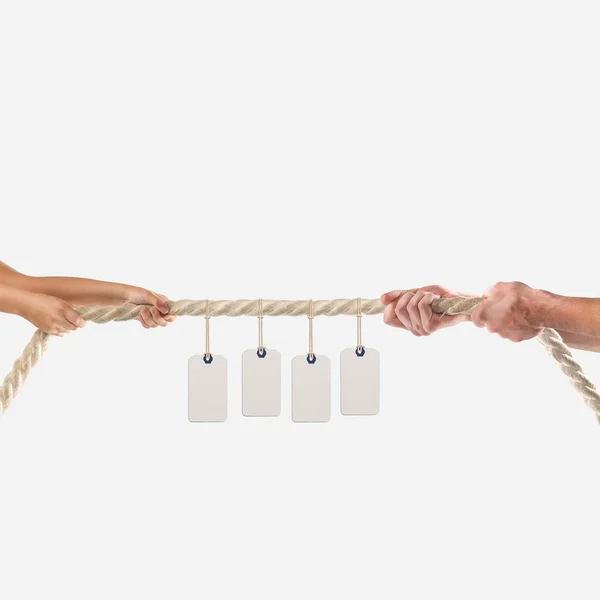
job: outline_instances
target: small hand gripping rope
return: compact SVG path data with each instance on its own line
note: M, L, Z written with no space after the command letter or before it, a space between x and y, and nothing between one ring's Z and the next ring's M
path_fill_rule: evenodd
M307 301L263 300L259 303L255 300L182 300L171 302L169 313L180 316L205 316L208 330L208 318L222 316L260 316L282 316L335 316L342 315L357 316L357 299L352 299ZM546 348L595 414L600 423L600 395L591 381L587 378L558 333L554 329L544 328L537 338ZM15 362L11 371L6 377L0 389L0 413L6 411L11 401L19 392L32 369L40 360L46 350L50 335L37 329L20 357ZM76 309L86 320L101 324L113 321L128 321L136 318L143 306L128 304L110 307L92 306L83 307ZM433 300L432 309L435 313L452 315L459 314L469 315L484 298L478 297L457 297ZM384 306L379 299L359 300L359 315L383 314ZM207 344L207 355L211 351Z

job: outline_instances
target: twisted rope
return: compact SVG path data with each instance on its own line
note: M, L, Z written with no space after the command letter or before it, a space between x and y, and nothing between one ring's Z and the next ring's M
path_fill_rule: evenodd
M573 384L593 411L600 423L600 395L593 384L585 375L582 368L573 357L569 349L555 330L547 328L542 330L538 338ZM262 300L262 316L308 316L310 309L313 316L357 315L357 299L339 299L308 301ZM11 371L6 377L0 389L0 413L5 412L11 401L17 395L32 369L41 359L47 347L49 335L37 329L20 357L16 360ZM211 317L224 316L259 316L259 302L255 300L180 300L170 303L170 314L181 316L204 316L208 308ZM101 324L113 321L127 321L136 319L143 306L125 304L111 307L89 306L76 309L86 320ZM478 297L458 297L433 300L432 309L435 313L452 315L463 314L469 315L484 298ZM361 311L363 315L372 315L384 313L384 305L377 299L361 300Z

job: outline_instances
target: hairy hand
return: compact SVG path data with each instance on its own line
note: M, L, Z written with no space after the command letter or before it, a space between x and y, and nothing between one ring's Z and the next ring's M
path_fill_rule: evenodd
M476 326L481 328L486 327L489 332L497 334L504 338L517 342L533 338L540 333L541 328L535 326L532 320L532 309L535 305L536 291L523 283L517 282L500 282L488 289L483 295L484 299L482 303L478 305L471 315L471 320Z

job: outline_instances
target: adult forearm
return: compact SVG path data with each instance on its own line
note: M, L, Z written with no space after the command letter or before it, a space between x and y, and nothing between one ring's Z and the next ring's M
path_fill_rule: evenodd
M575 334L571 332L557 330L566 345L572 348L587 351L600 352L600 337L584 336L586 335Z
M580 336L584 338L600 338L600 299L594 298L582 298L562 296L541 290L536 290L532 299L526 301L530 306L525 306L525 310L528 314L531 325L537 327L549 327L565 334L573 334L571 338L576 339Z
M532 326L539 327L549 327L557 330L565 343L572 348L596 352L600 352L600 299L592 298L583 298L562 296L541 290L535 290L533 298L525 301L525 311Z

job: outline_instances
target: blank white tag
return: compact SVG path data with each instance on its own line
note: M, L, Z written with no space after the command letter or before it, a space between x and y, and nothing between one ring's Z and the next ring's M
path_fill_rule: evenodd
M227 417L227 362L224 356L212 355L212 362L208 363L204 361L204 355L195 355L188 360L188 417L190 422L224 422Z
M341 413L345 415L375 415L379 413L380 397L380 365L379 352L371 348L363 348L364 353L361 357L356 354L356 348L349 348L341 351L340 376L341 402Z
M264 357L259 357L256 349L245 351L242 355L242 414L247 417L274 416L279 416L281 411L281 356L278 351L266 348Z
M331 413L331 364L328 357L320 355L315 355L316 360L312 364L307 361L307 355L295 356L292 362L292 418L294 422L324 422L329 421Z

